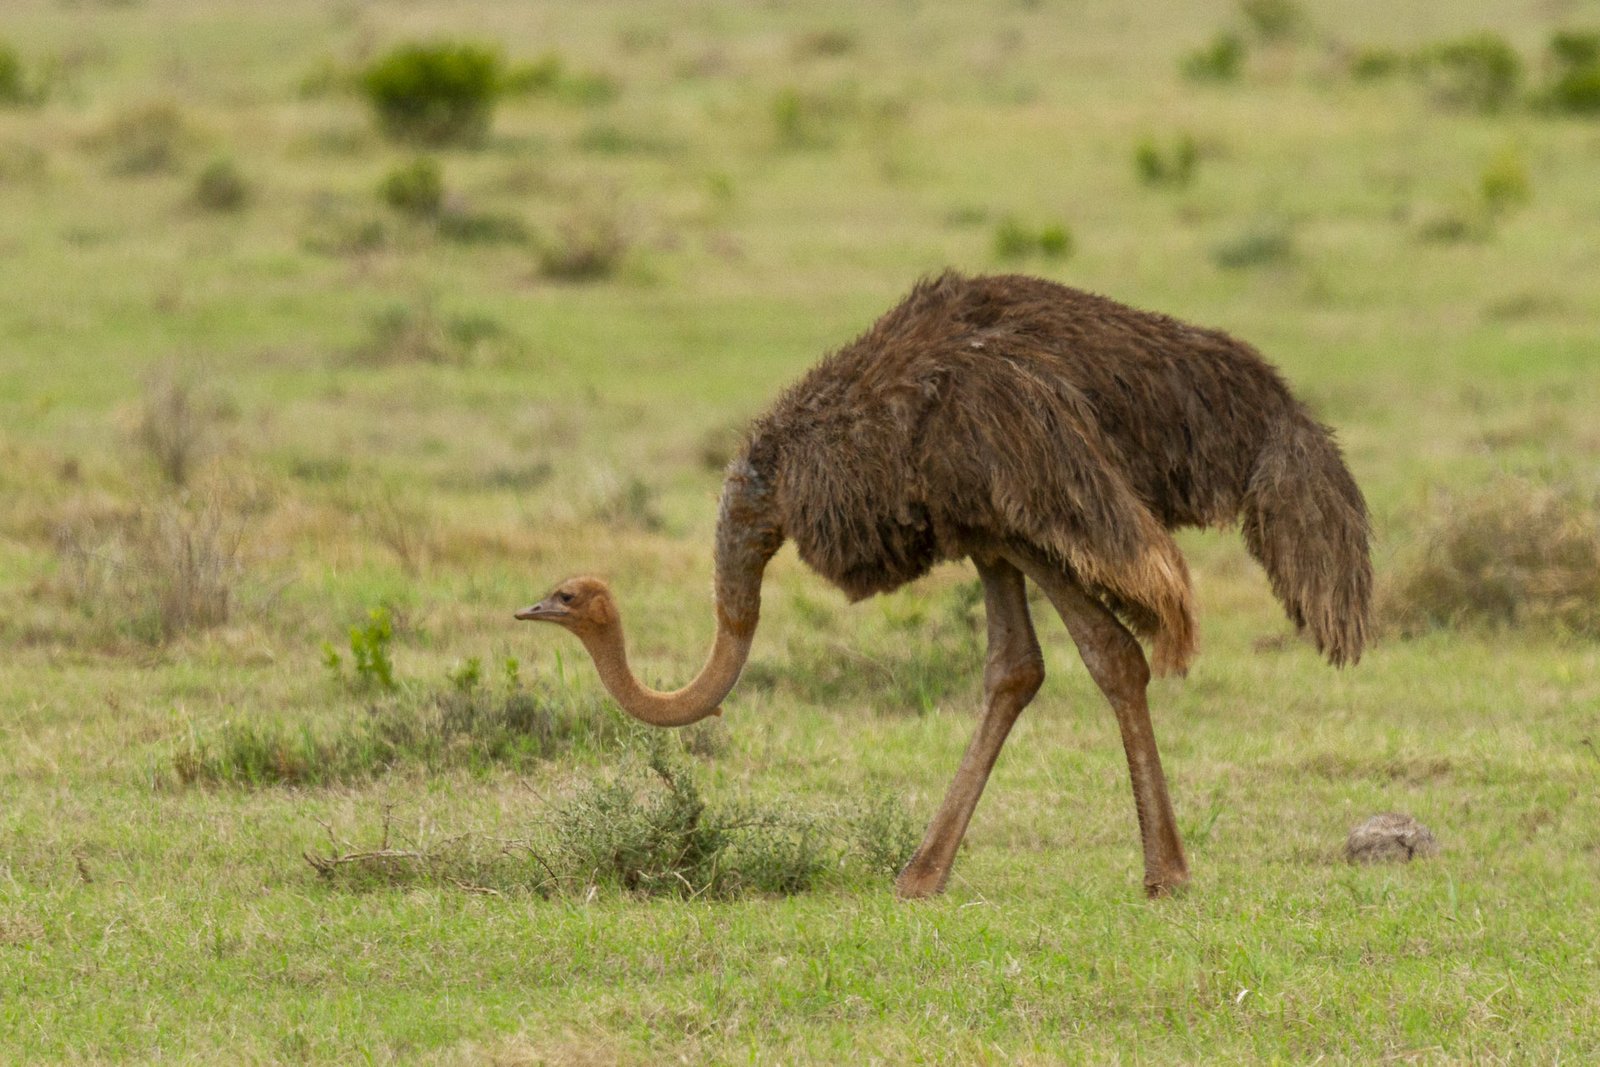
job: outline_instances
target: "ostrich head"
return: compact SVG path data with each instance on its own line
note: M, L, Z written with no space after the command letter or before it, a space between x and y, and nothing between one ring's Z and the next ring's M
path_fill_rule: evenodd
M581 637L594 635L616 626L620 619L609 588L603 580L591 577L577 577L562 582L544 599L515 613L515 619L554 623Z

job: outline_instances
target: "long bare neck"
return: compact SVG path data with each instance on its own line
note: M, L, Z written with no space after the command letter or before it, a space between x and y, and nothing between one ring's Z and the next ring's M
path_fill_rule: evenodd
M746 663L759 617L761 584L765 565L784 540L772 510L769 486L742 457L729 466L720 505L716 542L716 634L710 655L698 675L682 688L667 693L653 690L640 683L629 668L621 621L581 636L605 687L625 711L648 724L667 727L687 725L715 713L733 687Z
M593 660L602 683L621 707L632 716L651 725L666 727L684 726L716 713L736 682L747 659L752 642L750 636L742 637L719 625L709 658L695 678L682 688L666 693L644 686L635 676L628 663L622 627L618 624L584 637L584 643Z

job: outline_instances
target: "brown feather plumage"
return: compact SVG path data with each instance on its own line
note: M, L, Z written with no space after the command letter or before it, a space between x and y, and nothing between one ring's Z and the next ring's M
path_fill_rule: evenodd
M1195 651L1193 600L1187 569L1169 530L1241 521L1246 541L1288 612L1335 664L1356 661L1364 644L1371 581L1365 504L1332 439L1253 348L1229 336L1037 278L944 274L924 280L862 335L811 370L756 421L735 468L746 493L760 492L761 529L718 534L761 539L767 555L779 534L794 541L802 559L854 599L889 590L924 574L939 560L1022 551L1045 555L1152 641L1156 670L1183 672Z

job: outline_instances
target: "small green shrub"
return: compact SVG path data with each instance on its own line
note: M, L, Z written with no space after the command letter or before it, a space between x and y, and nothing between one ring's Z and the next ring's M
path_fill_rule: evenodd
M643 761L644 765L589 790L557 813L554 828L562 865L579 876L580 884L607 884L637 896L726 899L750 892L785 895L808 891L832 865L839 852L818 820L788 810L713 806L702 795L692 769L674 753L663 734L651 734Z
M1519 207L1525 206L1532 199L1532 184L1527 167L1520 153L1509 147L1493 157L1485 167L1480 176L1480 189L1486 209L1491 216L1498 218Z
M1563 67L1580 67L1600 62L1600 30L1561 30L1553 33L1549 42L1548 51L1551 61Z
M1568 30L1555 33L1550 40L1547 51L1548 81L1540 96L1540 101L1550 109L1577 114L1600 114L1600 31L1578 31Z
M387 205L404 214L418 218L432 219L439 215L444 201L444 187L442 171L437 161L430 157L420 156L391 170L380 182L379 195Z
M1293 0L1240 0L1239 7L1251 29L1260 40L1271 43L1287 42L1302 37L1308 29L1309 21L1303 9Z
M1147 185L1183 188L1192 183L1199 160L1199 148L1193 137L1182 133L1166 149L1152 138L1145 139L1136 146L1134 157L1135 171L1142 182Z
M1364 47L1356 50L1349 56L1348 67L1351 77L1359 81L1375 81L1415 70L1415 60L1409 55L1396 49L1377 47Z
M1227 270L1237 270L1287 264L1293 260L1295 255L1293 232L1286 223L1275 220L1256 220L1235 235L1215 245L1211 252L1211 259L1217 266Z
M1421 54L1418 61L1438 100L1447 106L1487 113L1500 112L1513 102L1520 88L1524 67L1518 54L1504 38L1486 32L1437 45Z
M469 43L404 44L376 60L363 73L360 84L384 132L396 140L429 145L474 144L482 140L490 125L501 86L501 59L496 51Z
M1020 260L1037 256L1048 259L1061 259L1070 256L1074 247L1072 234L1065 224L1058 223L1046 225L1036 230L1029 227L1014 216L1007 216L1000 221L995 230L993 247L996 258L1005 261Z
M370 609L366 624L349 629L349 645L353 674L348 677L344 674L342 656L329 641L323 644L323 663L335 679L356 691L378 690L391 692L398 688L389 647L394 637L392 615L386 607Z
M1241 75L1248 50L1243 38L1234 33L1221 33L1216 36L1210 44L1184 57L1180 64L1180 70L1185 77L1193 81L1222 83L1236 80Z
M1592 115L1600 113L1600 62L1585 67L1572 69L1559 76L1547 89L1544 99L1556 109L1576 114Z
M1493 234L1493 220L1478 203L1466 201L1433 210L1421 220L1417 230L1417 238L1424 243L1449 244L1488 240Z
M527 244L531 236L526 224L518 215L445 209L436 219L436 232L440 238L457 244L476 245L505 244Z
M586 151L607 155L669 155L679 151L680 145L672 139L654 131L627 129L610 122L598 122L590 125L580 132L576 140L577 147Z
M584 106L594 106L612 101L621 92L617 82L606 74L595 72L570 72L559 54L550 53L535 61L513 65L507 68L501 80L501 86L507 94L526 96L545 96L562 102Z
M782 148L791 150L828 148L837 143L842 135L845 122L858 110L859 102L851 93L843 90L826 92L804 91L791 86L780 89L771 99L769 112L777 143Z
M238 166L231 159L219 158L208 164L197 176L192 195L193 202L201 209L214 212L236 212L242 210L249 201L250 188Z
M91 141L107 155L109 168L114 174L141 175L170 171L177 168L192 138L186 119L178 106L170 102L153 102L129 108L114 114Z
M856 35L851 31L840 28L830 28L806 32L795 38L792 49L796 58L832 58L847 55L856 49L857 43Z
M0 41L0 106L25 104L29 102L30 96L25 83L22 61L16 51L3 41Z

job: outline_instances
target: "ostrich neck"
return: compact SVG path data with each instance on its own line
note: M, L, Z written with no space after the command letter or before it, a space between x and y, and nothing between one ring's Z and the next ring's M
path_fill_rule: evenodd
M683 688L663 693L642 685L629 669L620 619L583 639L604 685L625 711L648 724L671 727L690 724L716 712L735 684L749 654L760 611L761 582L766 563L782 544L783 536L774 516L769 483L743 456L729 466L720 503L715 550L715 584L716 634L710 655L698 675Z
M628 663L622 627L618 624L586 638L584 642L604 686L623 709L635 718L653 726L674 727L688 725L715 713L736 682L749 654L752 638L738 636L720 625L708 660L696 677L682 688L669 692L661 692L645 686L635 677Z

